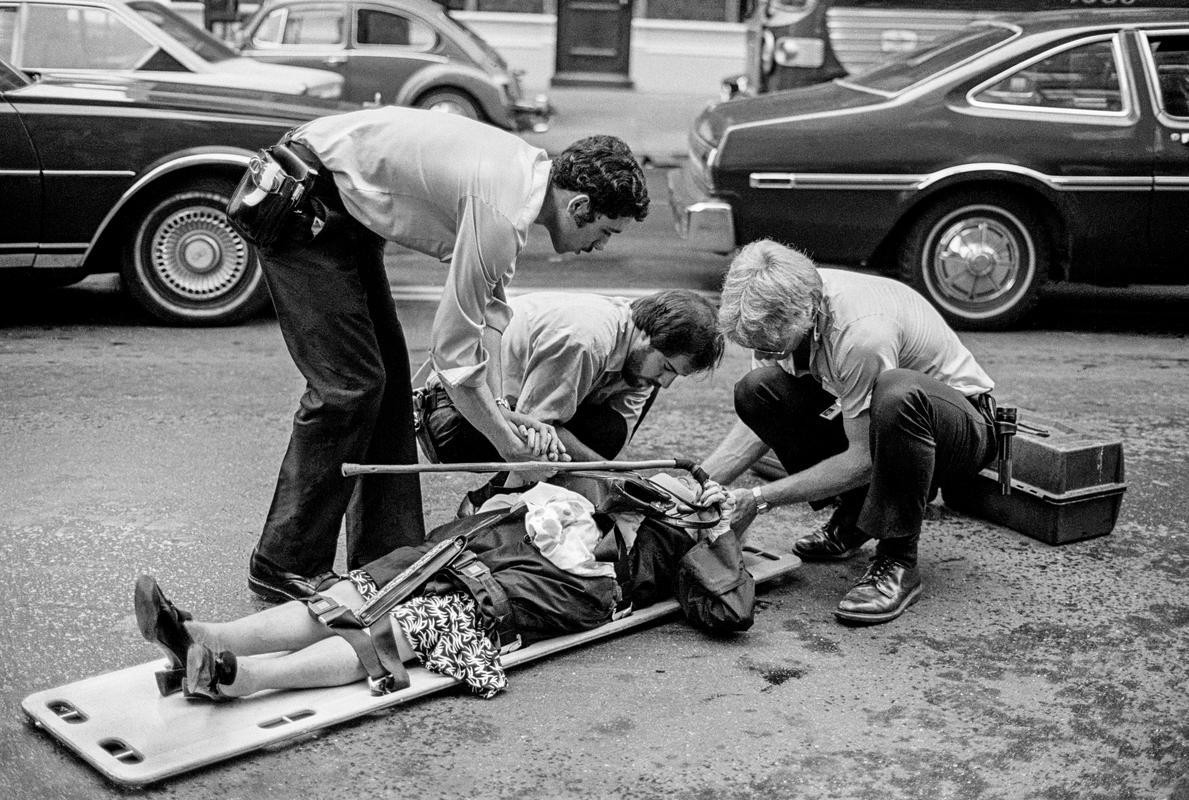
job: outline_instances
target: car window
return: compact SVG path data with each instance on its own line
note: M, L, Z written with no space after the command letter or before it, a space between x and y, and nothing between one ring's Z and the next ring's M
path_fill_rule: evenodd
M419 20L398 14L372 9L358 9L356 20L357 24L356 43L362 45L380 45L409 47L418 50L428 50L436 44L436 33L432 28Z
M1164 35L1148 35L1148 43L1156 70L1159 88L1159 96L1162 109L1171 116L1189 118L1189 33Z
M172 38L180 42L188 49L210 64L237 58L238 54L224 43L170 9L155 2L129 2L128 5Z
M20 88L29 84L29 78L4 61L0 60L0 92L4 92Z
M345 18L342 10L330 8L296 8L290 9L279 32L281 44L292 45L343 45L345 41Z
M253 45L259 45L274 46L280 43L284 22L288 12L284 9L277 9L266 15L252 34L251 41Z
M20 67L33 69L135 69L147 60L157 49L110 10L101 8L33 4L28 6Z
M928 46L894 58L859 75L846 79L848 83L883 92L898 92L934 75L951 68L1015 36L1017 31L1008 27L979 25L967 28L948 36L941 37Z
M16 6L0 6L0 58L12 60L16 15Z
M1117 112L1123 108L1123 94L1112 41L1102 40L1067 49L1020 68L975 95L973 99L986 103L1029 106L1054 109Z

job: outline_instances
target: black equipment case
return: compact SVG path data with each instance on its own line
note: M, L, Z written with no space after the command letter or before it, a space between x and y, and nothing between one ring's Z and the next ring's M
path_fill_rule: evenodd
M1050 431L1049 437L1039 437L1022 428L1014 437L1012 453L1012 491L1010 495L1001 495L994 463L971 480L943 487L943 499L951 508L1006 526L1035 539L1054 545L1110 534L1115 525L1126 484L1124 480L1124 459L1121 441L1077 430L1061 423L1020 409L1020 423Z

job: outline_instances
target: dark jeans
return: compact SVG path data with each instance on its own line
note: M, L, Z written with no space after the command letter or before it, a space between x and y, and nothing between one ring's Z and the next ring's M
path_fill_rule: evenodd
M968 397L931 377L911 370L896 369L883 372L875 383L870 410L870 438L872 478L863 501L862 489L847 493L843 502L863 502L857 528L876 539L915 537L920 534L925 506L946 481L975 474L995 456L993 429ZM791 475L845 450L848 443L840 416L829 422L819 415L835 401L812 376L793 377L778 367L763 367L750 372L735 386L735 404L738 415L774 452Z
M498 462L503 460L493 445L476 429L465 418L450 401L444 389L432 390L433 408L427 416L426 426L442 463L456 463L476 461ZM601 404L580 404L573 417L561 424L581 442L606 459L613 459L622 449L626 443L628 432L626 421L617 411Z
M332 569L341 522L346 518L346 548L348 568L357 568L402 545L419 545L425 537L419 476L341 477L341 463L417 463L417 453L412 427L411 376L405 339L383 267L384 240L345 214L336 226L328 226L309 246L281 245L261 252L262 264L284 340L306 383L257 551L282 568L308 576ZM341 211L341 203L332 188L318 194Z

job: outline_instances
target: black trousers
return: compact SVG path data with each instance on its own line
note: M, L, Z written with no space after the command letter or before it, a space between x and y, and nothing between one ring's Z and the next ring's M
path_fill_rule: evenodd
M927 503L947 481L974 474L996 455L992 426L970 399L934 378L912 370L896 369L883 372L875 383L870 409L870 441L872 476L869 487L847 493L842 501L862 504L857 527L868 536L881 540L919 536ZM819 415L835 401L812 376L794 377L778 367L763 367L750 372L735 386L735 407L740 419L770 446L791 475L845 450L849 443L840 417L828 421Z
M417 463L417 453L412 426L411 375L405 339L382 262L385 241L346 214L333 187L321 186L315 195L342 214L307 246L280 245L261 252L262 264L285 344L306 382L257 551L286 570L312 576L332 568L340 529L345 516L347 568L358 568L398 547L419 544L425 539L419 476L371 476L347 479L339 472L343 462L384 463Z
M427 415L426 424L428 432L442 463L457 463L475 461L499 462L504 460L486 437L471 425L452 403L442 388L432 390L432 409ZM613 459L626 444L628 433L626 421L620 413L602 404L587 403L579 405L573 416L563 424L578 440L606 459Z

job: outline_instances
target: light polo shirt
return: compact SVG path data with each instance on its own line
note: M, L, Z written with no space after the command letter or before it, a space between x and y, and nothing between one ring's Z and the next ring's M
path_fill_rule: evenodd
M813 330L808 371L797 371L791 357L778 362L789 374L812 374L838 401L844 418L856 418L869 408L876 378L884 371L898 368L911 369L936 378L968 397L992 391L994 383L938 312L914 289L896 280L843 270L819 269L823 284L822 311Z
M644 335L633 324L629 299L588 294L552 292L534 292L511 299L514 313L502 339L503 389L505 396L516 398L518 411L555 425L571 419L581 402L604 404L621 414L631 432L652 389L650 385L635 387L623 380L622 369L631 350L641 344Z
M385 239L449 263L448 273L431 334L430 359L441 380L450 386L483 384L488 356L481 340L484 326L503 332L510 316L504 289L514 273L516 260L545 199L551 166L546 152L505 131L455 115L394 106L387 106L316 119L299 127L292 137L312 150L332 173L347 211L369 229Z

